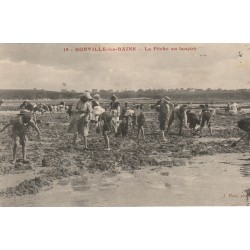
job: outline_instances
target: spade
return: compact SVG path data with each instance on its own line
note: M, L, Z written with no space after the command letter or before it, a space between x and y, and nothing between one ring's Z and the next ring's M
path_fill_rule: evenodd
M237 143L241 141L243 138L247 136L247 134L245 134L245 135L241 137L238 141L232 143L231 146L232 147L236 147Z

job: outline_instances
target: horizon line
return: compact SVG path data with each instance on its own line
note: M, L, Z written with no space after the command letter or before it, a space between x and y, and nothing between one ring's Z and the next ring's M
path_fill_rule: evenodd
M132 91L136 92L140 90L146 91L153 90L160 90L172 92L175 91L233 91L246 90L250 90L250 88L228 89L216 88L205 88L207 89L201 88L170 88L172 89L156 88L144 89L140 88L135 90L136 89L123 89L119 90L109 89L96 89L80 91L74 90L73 89L71 90L63 89L59 90L39 89L35 88L29 89L21 88L23 89L17 89L13 88L13 89L2 88L0 91L16 91L14 90L19 91L17 90L25 91L29 90L30 91L46 91L64 93L81 93L88 92L92 93L104 91L113 92L128 92ZM98 91L93 91L93 90L97 90Z

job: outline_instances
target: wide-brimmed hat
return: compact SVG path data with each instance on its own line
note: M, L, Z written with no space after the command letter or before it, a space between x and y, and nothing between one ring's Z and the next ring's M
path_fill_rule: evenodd
M26 115L31 116L31 112L28 110L25 109L21 110L19 114L16 114L20 116L21 115Z
M85 92L85 95L88 100L92 100L93 99L89 92Z
M81 93L80 98L83 97L87 99L88 100L92 100L93 99L90 94L89 92L86 92L82 94Z
M166 96L162 98L166 101L170 101L171 99L167 96Z
M114 95L112 95L111 98L111 100L116 99L118 98Z
M100 95L99 94L95 94L94 96L94 100L95 99L99 100L100 99Z

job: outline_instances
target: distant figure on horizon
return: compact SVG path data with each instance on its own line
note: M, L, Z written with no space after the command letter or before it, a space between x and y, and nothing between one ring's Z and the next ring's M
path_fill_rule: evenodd
M227 104L226 110L225 110L227 115L229 115L230 111L230 107L231 105L229 101Z
M234 114L237 114L238 110L238 105L235 101L232 105L232 110Z

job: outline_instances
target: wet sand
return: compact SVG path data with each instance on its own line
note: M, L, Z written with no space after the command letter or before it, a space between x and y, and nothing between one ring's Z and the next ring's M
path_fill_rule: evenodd
M14 165L10 163L12 146L10 130L0 134L1 141L0 168L0 206L158 206L229 205L236 206L248 205L247 191L250 187L249 181L250 167L250 159L249 148L243 139L236 148L229 147L232 143L241 137L244 133L237 128L237 121L246 115L242 114L235 116L214 116L212 121L213 127L213 136L209 136L206 128L203 139L191 134L188 130L184 130L183 136L178 136L177 126L173 125L166 143L159 143L159 126L156 120L148 121L145 130L147 137L145 143L137 142L135 137L122 140L111 135L111 152L104 151L104 140L100 134L96 134L92 125L89 140L89 150L85 151L79 137L77 150L70 146L72 136L65 133L69 122L67 114L44 114L37 117L42 121L39 125L43 136L41 142L38 142L34 130L31 134L27 152L30 163L26 164L18 163ZM2 113L0 117L0 123L6 124L10 116ZM19 147L18 158L21 158L21 151Z

